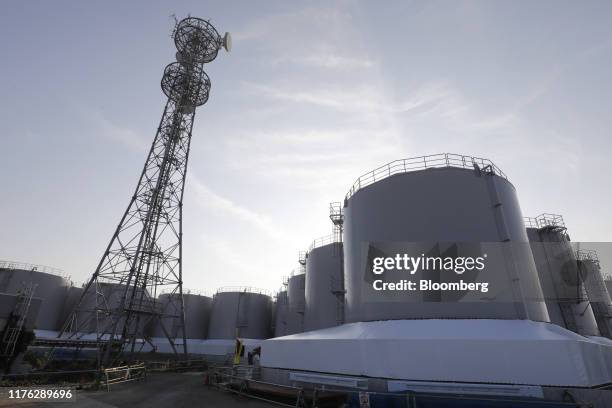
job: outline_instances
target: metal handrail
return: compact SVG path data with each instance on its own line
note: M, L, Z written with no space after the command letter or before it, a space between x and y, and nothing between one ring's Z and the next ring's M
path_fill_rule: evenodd
M61 269L53 267L37 264L6 260L0 260L0 269L23 270L40 272L49 274L61 277L70 282L70 275L66 273Z
M201 296L212 297L213 293L212 291L205 289L195 289L182 287L182 293L185 295L196 295ZM175 289L164 289L159 292L160 295L164 294L171 294L176 293L178 296L178 289L174 288Z
M110 386L116 384L139 380L146 380L147 374L147 369L145 363L137 363L139 364L115 367L104 369L103 373L105 377L105 383L107 391L110 391Z
M547 227L566 229L566 226L562 216L557 214L544 213L534 217L524 217L525 226L528 228L536 228L541 229Z
M399 392L379 391L367 391L350 387L343 388L330 385L315 384L311 387L302 385L298 382L294 382L290 385L277 382L264 381L259 378L251 378L257 375L256 368L245 367L242 371L239 367L223 367L211 368L207 373L207 384L222 390L227 391L251 398L258 399L281 406L292 407L305 406L304 398L310 399L308 406L319 406L320 399L322 394L333 394L359 397L365 396L368 401L372 397L385 397L392 398L396 401L408 401L408 406L417 406L417 396L425 396L430 399L447 399L451 395L454 401L487 403L491 404L497 401L519 403L523 402L540 403L544 406L553 401L534 399L533 397L520 395L516 396L496 396L467 393L446 394L424 391L418 392L407 390ZM294 392L296 402L289 405L290 398L280 402L274 399L261 397L262 394L251 393L250 384L268 386ZM568 407L575 407L574 403L558 402L559 406ZM361 380L368 380L364 376Z
M599 264L599 260L598 255L596 250L582 249L576 251L576 256L578 260L583 260L591 261L595 263Z
M234 366L236 367L217 367L208 369L206 383L215 388L250 398L267 402L267 403L285 407L294 407L303 406L303 395L304 391L302 387L298 387L273 383L264 381L258 378L253 378L253 376L260 377L259 370L253 367ZM271 386L288 390L293 390L295 393L296 402L289 404L249 392L249 384L260 384L266 386Z
M227 286L225 287L218 288L215 294L230 292L239 292L259 294L266 295L271 297L272 295L270 291L263 289L253 287L245 286Z
M456 168L473 169L476 165L482 170L501 177L507 179L506 175L492 162L487 159L463 155L448 153L442 153L431 155L395 160L362 175L355 181L345 197L347 200L359 190L374 183L382 180L397 174L402 174L432 168L446 168L451 167Z
M532 228L537 229L539 228L537 219L534 217L524 217L524 223L526 228Z
M308 250L308 252L311 252L312 250L329 244L341 242L339 238L338 234L332 234L318 238L314 240L313 241Z

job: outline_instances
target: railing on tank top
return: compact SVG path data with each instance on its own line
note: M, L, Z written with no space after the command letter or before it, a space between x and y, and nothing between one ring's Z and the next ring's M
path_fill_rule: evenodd
M598 255L596 250L586 249L578 249L576 252L576 256L578 260L586 261L590 261L599 265L599 260Z
M524 217L525 226L528 228L535 228L540 229L548 227L553 228L566 229L565 223L562 216L557 214L544 213L534 217Z
M23 270L40 272L57 276L61 277L67 281L71 281L71 276L66 273L61 269L43 265L21 262L5 260L0 260L0 269Z
M206 289L196 289L183 287L181 292L185 295L195 295L199 296L212 297L214 294L214 292L210 290ZM171 294L176 293L178 296L178 288L174 288L170 289L168 288L160 291L159 294Z
M216 292L215 296L220 293L231 292L235 292L250 293L266 295L271 297L272 293L267 290L254 287L242 286L227 286L219 288Z
M315 239L310 246L308 250L308 252L310 252L314 249L330 244L334 243L338 243L340 242L339 238L337 234L331 234L326 236Z
M501 177L507 179L506 175L490 160L476 157L449 153L442 153L431 155L402 159L393 161L360 176L351 187L345 198L348 199L361 189L374 183L395 175L433 168L446 168L450 167L454 168L473 169L478 166L481 170Z

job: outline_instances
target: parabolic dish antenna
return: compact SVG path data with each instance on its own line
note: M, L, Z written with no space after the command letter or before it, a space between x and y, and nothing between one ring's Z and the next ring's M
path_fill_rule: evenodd
M232 43L231 34L228 32L226 32L223 38L223 46L227 52L230 52L232 47Z

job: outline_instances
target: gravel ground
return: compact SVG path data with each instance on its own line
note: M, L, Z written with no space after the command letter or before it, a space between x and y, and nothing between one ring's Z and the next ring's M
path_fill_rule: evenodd
M0 407L12 407L27 408L32 407L55 408L156 408L211 407L234 408L234 407L267 408L274 405L225 392L204 385L202 373L155 373L149 374L146 381L118 384L112 387L110 392L102 391L78 391L76 401L52 402L37 402L22 400L8 400L3 392L0 402Z

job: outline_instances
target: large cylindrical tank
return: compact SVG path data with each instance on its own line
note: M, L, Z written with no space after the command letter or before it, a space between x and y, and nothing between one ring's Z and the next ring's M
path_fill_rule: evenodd
M66 323L69 318L70 320L72 313L76 307L81 297L83 292L83 288L78 286L70 286L66 288L66 293L63 307L59 324L59 330L61 330Z
M42 300L42 304L35 322L35 328L45 330L58 330L59 328L64 301L66 292L67 282L63 277L56 274L43 272L42 271L21 269L7 267L0 269L0 292L12 294L16 294L20 290L26 285L32 284L36 285L33 296Z
M599 261L587 252L583 257L579 251L579 261L578 263L581 277L582 277L589 300L601 335L605 337L612 338L612 301L605 284L601 271Z
M343 323L344 288L342 268L342 242L332 242L332 236L318 242L331 242L320 246L314 245L308 253L306 263L305 290L304 331L310 331L335 326Z
M288 331L288 314L289 310L287 290L280 290L276 297L274 319L274 337L278 337L283 336L290 334Z
M524 319L549 321L540 286L515 188L495 165L487 160L457 155L443 154L393 162L360 177L346 196L344 211L344 253L346 298L345 321L350 322L392 319L456 318ZM462 292L409 290L379 292L373 286L373 281L381 278L373 273L371 262L374 257L390 257L410 247L412 257L435 255L439 257L461 250L482 258L484 250L494 252L495 264L489 254L486 271L477 279L494 280L488 293L472 291ZM436 276L433 272L427 276L434 280L447 279L454 273L440 272ZM411 275L400 271L403 278L410 279Z
M297 273L289 277L287 286L288 306L288 311L286 321L287 334L294 334L304 332L305 293L305 273Z
M78 321L77 326L79 331L85 333L111 333L114 325L116 328L114 333L118 336L122 334L125 324L124 314L121 310L121 302L126 293L126 285L115 283L98 281L93 283L84 293L78 306L76 316ZM148 294L143 294L143 304L145 309L152 306L148 303L150 298ZM95 312L95 309L111 311L110 315ZM142 289L138 288L135 294L136 298L142 293ZM134 331L136 320L133 320L130 332ZM146 325L147 321L140 321L139 324L142 328ZM127 291L129 297L132 290L130 287Z
M9 319L13 318L13 322L15 322L14 317L12 314L15 310L22 299L20 295L16 294L0 293L0 332L4 331L9 320ZM40 298L32 298L26 315L23 327L27 330L33 330L37 315L41 307L42 301Z
M184 293L183 298L185 318L185 334L188 339L206 339L208 330L212 305L212 298L198 294ZM181 319L180 318L180 295L175 293L173 294L167 293L159 296L157 301L158 307L163 316L162 319L164 327L168 332L171 337L182 337L182 333L180 330ZM151 335L154 337L166 337L159 321L153 323L153 329Z
M208 333L208 339L233 339L237 337L252 339L265 339L270 337L271 317L271 311L272 301L270 296L260 291L247 288L239 289L230 288L221 289L214 295Z
M604 282L607 289L608 293L611 297L612 299L612 278L608 276L605 280L604 278Z
M574 251L563 226L538 222L538 218L535 218L527 229L530 244L551 322L580 334L588 336L599 336L599 331L593 310L586 296L582 282L578 274L577 262Z

